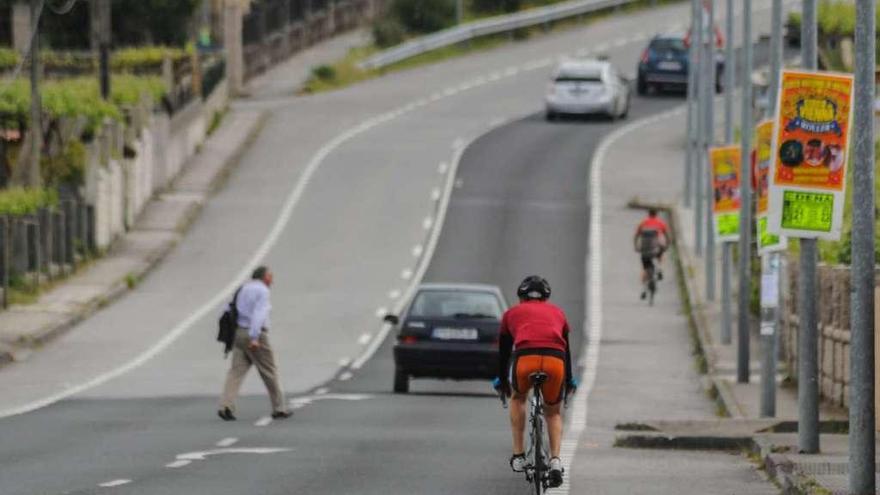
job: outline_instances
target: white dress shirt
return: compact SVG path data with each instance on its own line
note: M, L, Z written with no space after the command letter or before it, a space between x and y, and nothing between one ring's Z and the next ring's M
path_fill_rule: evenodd
M243 285L240 290L236 301L236 305L238 313L238 326L249 330L249 336L252 341L258 340L261 332L264 328L268 329L269 325L269 315L271 308L269 287L262 280L251 280Z

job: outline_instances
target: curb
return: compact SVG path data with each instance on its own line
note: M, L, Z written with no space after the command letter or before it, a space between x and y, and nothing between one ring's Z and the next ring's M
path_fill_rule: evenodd
M38 348L63 335L75 326L101 309L116 301L133 289L159 265L173 250L198 217L203 209L206 201L199 201L192 204L180 224L176 226L173 237L145 257L146 264L140 269L129 274L138 282L130 286L126 279L117 281L107 291L91 300L80 309L66 316L60 321L47 325L20 341L22 345L20 349L0 348L0 368L6 365L24 359L16 359L16 354L29 354L29 351ZM224 159L223 164L209 182L205 195L206 200L224 186L227 179L240 162L244 154L252 145L268 120L268 112L263 111L249 128L245 137L232 153Z

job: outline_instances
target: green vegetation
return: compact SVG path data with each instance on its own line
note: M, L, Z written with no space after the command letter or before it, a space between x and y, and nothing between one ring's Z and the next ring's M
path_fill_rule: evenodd
M122 107L136 105L144 94L156 101L166 94L166 88L161 78L153 76L138 76L122 74L113 78L110 102L101 99L98 81L94 78L78 78L45 81L42 85L42 107L50 118L71 117L86 117L88 125L87 131L94 131L105 118L120 120L123 116ZM0 112L8 121L29 122L30 92L28 82L23 79L19 79L6 86L0 86Z
M9 188L9 189L0 190L0 215L18 216L29 215L35 213L42 208L55 206L58 202L58 196L55 190L41 189Z
M145 46L134 48L126 48L114 51L111 55L110 64L113 72L132 72L137 73L152 72L159 73L166 57L174 62L178 62L191 56L192 48L174 48L162 46ZM65 72L84 73L98 70L98 62L96 58L87 53L45 50L41 52L41 61L48 72ZM0 47L0 71L11 70L22 61L20 54L14 49Z

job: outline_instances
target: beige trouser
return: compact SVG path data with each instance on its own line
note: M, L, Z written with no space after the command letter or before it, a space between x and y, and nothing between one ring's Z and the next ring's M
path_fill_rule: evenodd
M228 407L231 411L235 411L235 401L244 378L251 366L255 365L268 391L272 405L273 412L286 411L284 395L277 374L273 351L270 346L266 332L261 333L259 339L260 347L254 350L247 347L250 341L247 329L238 328L232 354L232 363L227 375L221 400L220 408Z

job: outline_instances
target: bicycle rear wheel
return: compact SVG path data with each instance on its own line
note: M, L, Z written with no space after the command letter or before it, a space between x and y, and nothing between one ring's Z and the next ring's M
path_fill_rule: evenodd
M543 455L543 433L540 418L536 418L533 425L534 445L534 470L533 479L534 493L537 495L543 495L543 481L545 470Z
M543 419L541 411L541 405L542 401L540 391L540 387L535 387L534 395L535 405L532 411L532 429L533 451L533 462L534 470L532 479L535 495L540 495L544 493L544 479L547 468L544 454Z

